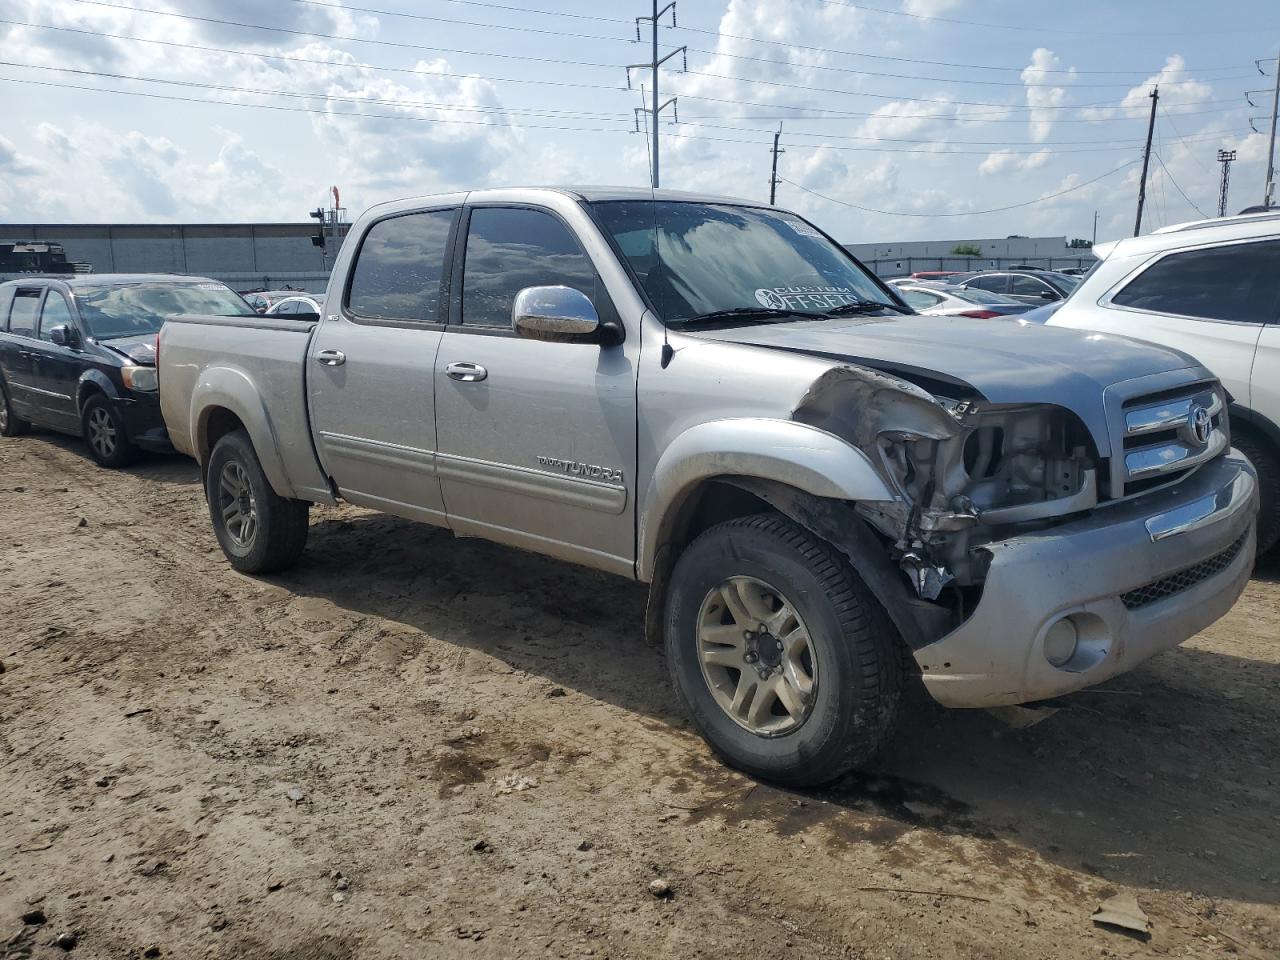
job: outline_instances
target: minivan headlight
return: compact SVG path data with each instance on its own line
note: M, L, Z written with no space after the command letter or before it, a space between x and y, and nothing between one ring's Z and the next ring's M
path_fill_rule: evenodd
M156 367L151 366L125 365L121 371L124 384L130 390L142 392L155 392L158 388L158 379Z

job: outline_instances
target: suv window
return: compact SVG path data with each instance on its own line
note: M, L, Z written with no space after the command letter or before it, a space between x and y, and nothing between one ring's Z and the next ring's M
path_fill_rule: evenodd
M17 335L31 337L35 336L36 327L41 295L43 291L39 288L21 288L16 291L11 308L9 327L10 332Z
M1045 282L1037 278L1020 275L1014 275L1009 278L1010 283L1009 294L1013 296L1030 296L1034 297L1041 296L1046 293L1054 293L1053 289Z
M480 207L472 211L464 258L462 317L463 324L510 328L512 304L519 291L529 286L560 285L572 287L594 299L595 273L593 266L568 229L551 214L533 209Z
M988 276L980 276L964 284L965 288L972 287L998 293L1003 293L1007 290L1008 280L1008 275L992 275Z
M448 240L456 211L449 209L428 211L392 217L375 223L365 235L356 259L347 298L347 308L361 318L439 323Z
M1153 264L1112 297L1112 304L1176 315L1226 321L1253 323L1275 322L1280 314L1280 239L1260 242L1236 244L1169 255Z
M50 341L49 331L55 326L60 325L73 326L73 320L71 311L65 297L58 291L50 290L46 296L42 311L39 332L40 339Z

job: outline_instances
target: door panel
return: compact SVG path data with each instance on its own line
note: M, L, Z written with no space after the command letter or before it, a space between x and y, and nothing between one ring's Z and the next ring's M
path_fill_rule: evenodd
M42 288L18 288L10 305L9 332L4 348L0 353L0 368L3 372L10 400L16 414L25 419L40 422L46 421L43 400L35 382L34 367L34 350Z
M450 208L411 212L374 222L362 239L351 270L352 279L345 304L331 303L314 335L307 370L312 422L322 465L345 499L396 514L443 525L446 519L435 461L436 448L434 367L442 333L447 257L458 210Z
M307 370L313 426L321 462L345 499L394 513L442 525L446 518L433 462L436 447L433 372L441 337L439 329L399 328L360 324L329 316L315 335ZM326 351L337 352L345 358L340 365L322 361Z
M1258 413L1280 427L1280 317L1277 322L1265 326L1260 336L1252 372L1252 394L1249 405Z
M453 529L627 575L634 573L634 512L638 336L616 346L538 341L515 336L510 327L511 302L523 286L565 284L590 295L602 317L612 319L612 307L591 263L566 226L545 210L477 207L473 212L462 268L461 322L444 333L436 369L439 467L443 495Z
M81 428L76 402L76 393L80 373L85 365L79 349L55 344L49 339L49 330L55 325L65 325L75 330L75 324L68 302L58 290L48 290L42 308L37 342L32 345L33 361L33 386L40 391L49 424L77 434Z

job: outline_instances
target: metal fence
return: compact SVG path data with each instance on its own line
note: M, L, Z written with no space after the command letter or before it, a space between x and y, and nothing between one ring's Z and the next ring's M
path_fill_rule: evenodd
M1019 267L1031 267L1050 270L1058 270L1068 267L1089 268L1098 260L1092 254L1081 256L1046 257L1022 259L1016 258L948 257L912 257L863 260L864 264L879 276L888 279L900 277L923 271L952 271L975 272L983 270L1009 269Z
M330 273L320 271L308 272L286 272L256 273L244 272L228 273L213 271L194 275L221 281L237 291L260 290L277 290L284 289L317 294L325 293ZM66 279L71 277L92 278L93 274L82 274L0 273L0 281L31 279L38 277L48 277L56 279Z

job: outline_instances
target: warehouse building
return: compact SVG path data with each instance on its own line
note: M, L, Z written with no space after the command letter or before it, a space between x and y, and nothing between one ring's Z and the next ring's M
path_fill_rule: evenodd
M880 276L888 278L904 276L921 271L972 271L1027 266L1048 269L1061 269L1067 267L1089 268L1096 260L1087 240L1067 240L1066 236L1048 237L1012 237L965 240L932 240L889 243L858 243L845 245L848 250Z
M237 290L284 288L324 292L332 257L340 240L329 237L330 249L316 246L313 241L318 229L315 223L184 224L28 224L0 223L0 246L14 242L62 245L66 260L76 264L78 270L99 273L173 273L205 276L223 281ZM0 267L0 278L14 276Z

